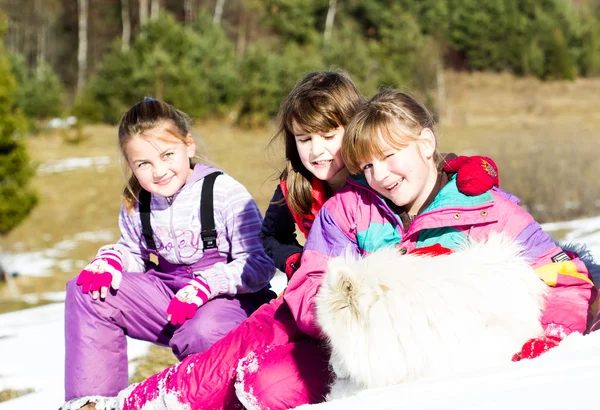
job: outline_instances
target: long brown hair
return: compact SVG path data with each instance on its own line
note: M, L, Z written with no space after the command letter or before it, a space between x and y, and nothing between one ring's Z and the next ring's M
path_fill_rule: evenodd
M138 181L127 164L126 152L125 148L128 142L134 137L143 135L147 131L159 127L163 127L166 132L185 143L191 128L191 120L188 115L165 102L150 98L149 97L131 107L124 115L121 119L118 129L118 140L125 179L127 181L123 190L123 198L126 208L131 210L138 199L141 187ZM190 161L190 167L193 168L196 163L206 160L201 156L197 152Z
M362 171L360 167L361 162L374 158L379 158L383 156L383 152L379 143L379 134L383 137L384 141L393 148L400 149L405 148L408 142L417 140L419 135L423 129L427 128L431 130L435 137L437 147L437 136L434 118L424 105L408 94L395 90L388 89L381 91L374 96L361 107L347 126L345 135L342 144L342 156L348 170L351 174L356 174ZM442 157L436 147L434 158L435 163L438 164L442 161Z
M281 104L276 121L277 129L272 141L282 137L285 147L286 163L279 180L285 180L287 188L287 202L293 212L297 214L303 214L310 213L312 201L312 188L311 183L313 176L304 166L300 159L293 130L294 124L304 132L311 133L327 131L347 125L357 109L365 100L351 79L346 73L339 71L310 72L299 81Z

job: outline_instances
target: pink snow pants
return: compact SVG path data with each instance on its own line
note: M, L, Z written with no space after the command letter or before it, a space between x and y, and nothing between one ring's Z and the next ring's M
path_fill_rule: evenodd
M159 373L136 385L125 400L123 410L138 410L147 406L156 409L166 408L164 398L168 396L171 404L174 400L194 410L228 410L248 408L269 410L284 409L323 401L329 389L330 372L328 368L328 353L320 341L308 337L299 330L293 317L282 297L262 306L239 326L205 352L188 356L182 362Z

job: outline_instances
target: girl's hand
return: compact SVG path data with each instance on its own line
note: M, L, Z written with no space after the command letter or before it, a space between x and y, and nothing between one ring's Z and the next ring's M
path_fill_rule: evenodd
M119 288L122 276L122 262L120 256L115 252L104 252L99 255L80 272L76 284L82 286L82 292L85 293L91 292L92 299L105 298L107 297L109 286L116 290Z
M491 158L480 156L461 156L445 162L444 169L446 172L457 173L457 185L460 192L466 195L473 196L481 195L494 187L499 187L499 180L498 169L495 163Z
M188 319L192 318L198 308L207 302L211 295L211 291L209 285L200 276L193 279L185 286L178 291L169 304L167 311L168 316L167 319L174 325L181 325Z

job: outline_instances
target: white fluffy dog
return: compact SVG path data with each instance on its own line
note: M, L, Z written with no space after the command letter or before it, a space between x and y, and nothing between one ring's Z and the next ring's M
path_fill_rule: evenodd
M429 376L436 376L478 367L510 362L512 355L520 350L525 341L542 333L540 319L545 303L547 286L527 263L519 245L501 235L493 235L486 242L466 244L452 254L437 256L400 255L395 248L383 249L361 259L350 257L335 258L329 264L327 274L317 296L317 320L328 338L332 353L330 364L337 377L328 399L346 397L361 389L386 386Z

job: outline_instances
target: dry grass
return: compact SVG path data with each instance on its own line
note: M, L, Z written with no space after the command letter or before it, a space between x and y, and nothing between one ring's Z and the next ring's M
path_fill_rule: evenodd
M575 217L590 216L600 213L600 162L598 158L600 147L600 79L579 79L573 82L562 81L546 83L530 78L516 78L507 74L496 75L485 73L478 73L468 76L463 74L447 73L448 92L447 116L441 127L441 149L467 155L480 154L490 156L496 160L500 170L501 186L520 197L523 205L541 222L570 219Z
M140 359L137 367L135 373L131 376L130 381L132 383L139 382L144 380L161 370L178 363L177 359L169 348L162 347L151 344L148 354L145 358Z
M6 401L11 400L24 395L27 394L31 393L34 391L31 389L26 389L24 390L6 390L0 391L0 403Z
M441 150L469 155L480 154L492 156L499 164L502 186L521 197L525 205L542 221L600 214L600 162L597 157L600 149L600 79L583 79L572 82L544 83L531 78L523 79L508 75L447 73L447 115L441 125ZM109 230L118 239L117 217L122 179L116 160L116 128L101 125L88 127L83 131L90 136L79 145L66 144L59 133L41 135L28 140L33 159L41 163L71 157L109 156L114 159L105 169L86 168L54 174L38 174L33 181L40 195L40 204L22 225L0 240L0 251L19 252L47 249L62 241L71 240L79 233ZM196 133L211 159L247 187L264 212L273 193L279 156L266 148L272 134L269 129L243 130L225 122L209 122L196 125ZM42 278L22 277L16 279L22 294L53 290L63 290L65 281L74 276L104 242L96 241L82 241L66 251L62 259L74 261L64 269L54 268L53 276ZM176 361L168 349L153 347L149 356L140 364L135 380L140 380ZM7 301L6 289L0 286L0 311L20 309L24 304Z

